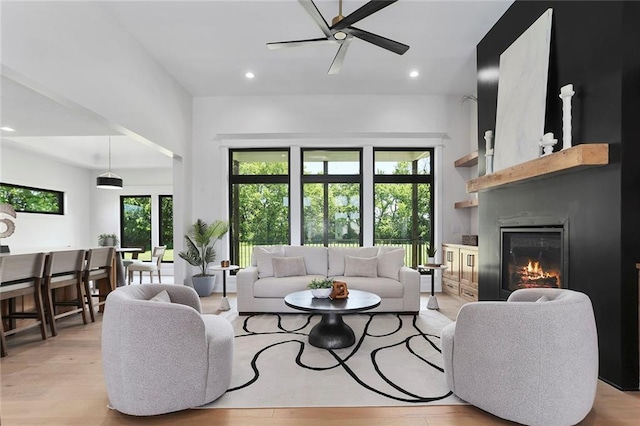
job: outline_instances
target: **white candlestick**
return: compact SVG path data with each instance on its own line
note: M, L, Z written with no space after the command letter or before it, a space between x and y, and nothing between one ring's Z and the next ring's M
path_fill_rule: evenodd
M572 147L572 137L571 132L572 128L571 123L571 97L575 94L572 83L562 87L559 97L561 98L563 106L562 105L563 135L563 150Z
M486 164L486 169L485 174L493 173L493 164L492 160L493 154L492 143L493 133L491 130L487 130L484 137L486 142L485 158Z
M493 133L491 130L487 130L484 137L486 142L486 152L487 152L492 149L492 143Z
M486 165L486 170L485 175L493 173L493 154L494 150L490 148L485 155Z

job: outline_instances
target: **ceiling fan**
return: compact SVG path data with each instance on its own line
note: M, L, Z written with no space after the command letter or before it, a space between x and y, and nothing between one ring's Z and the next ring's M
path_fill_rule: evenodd
M342 0L339 0L339 13L333 19L330 27L312 0L298 0L322 31L326 37L311 39L267 43L267 47L272 50L285 48L324 44L339 44L339 49L329 69L328 74L339 74L347 50L354 36L355 37L400 55L404 54L408 50L409 46L352 26L354 24L376 12L396 2L398 0L372 0L345 17L342 13Z

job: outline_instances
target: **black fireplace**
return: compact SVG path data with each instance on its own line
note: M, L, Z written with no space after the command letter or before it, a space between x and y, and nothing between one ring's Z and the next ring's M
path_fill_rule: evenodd
M568 288L568 275L567 271L568 257L567 239L565 237L565 230L563 226L533 226L529 227L501 227L501 298L506 299L513 291L524 288Z

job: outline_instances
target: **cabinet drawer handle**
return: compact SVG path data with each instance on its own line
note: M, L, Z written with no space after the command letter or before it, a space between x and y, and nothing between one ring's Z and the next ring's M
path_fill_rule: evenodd
M475 297L475 295L467 291L464 291L463 289L463 293L468 296L471 297Z
M467 266L472 267L474 266L474 260L475 256L471 254L468 254L467 257Z
M453 252L451 251L447 251L446 254L446 259L448 262L452 262L452 256Z

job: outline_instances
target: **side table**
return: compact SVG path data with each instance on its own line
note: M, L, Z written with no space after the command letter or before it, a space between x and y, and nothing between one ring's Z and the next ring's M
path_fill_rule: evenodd
M427 304L427 308L435 310L439 309L438 303L434 291L434 278L436 270L443 270L449 267L446 265L426 264L428 265L418 265L418 269L432 270L431 277L431 294Z
M219 309L222 311L226 311L230 309L230 306L226 294L226 280L227 272L230 271L240 269L238 265L230 265L225 267L219 266L209 266L208 270L217 271L222 271L223 281L223 297L222 297Z

